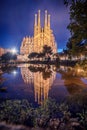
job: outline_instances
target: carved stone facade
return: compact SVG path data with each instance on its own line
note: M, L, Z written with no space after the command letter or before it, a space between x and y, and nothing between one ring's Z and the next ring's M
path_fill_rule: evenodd
M45 11L45 18L44 25L43 29L41 26L40 13L40 9L38 12L38 16L36 13L35 16L34 31L34 36L32 37L24 37L20 48L20 54L28 54L32 52L42 52L44 44L45 45L47 45L51 47L53 51L53 53L56 53L57 52L57 48L54 35L52 29L50 27L50 15L47 14L47 11Z
M34 45L33 38L28 37L24 37L20 48L20 53L22 54L26 54L24 55L31 53L33 50Z

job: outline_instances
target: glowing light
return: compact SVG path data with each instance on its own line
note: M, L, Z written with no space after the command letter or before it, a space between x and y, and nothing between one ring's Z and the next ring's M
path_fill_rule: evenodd
M15 71L12 71L12 74L15 75L17 74L17 71L13 70Z
M14 54L18 53L16 52L18 51L14 48L10 51Z
M84 70L79 68L78 67L77 72L80 73L84 72Z

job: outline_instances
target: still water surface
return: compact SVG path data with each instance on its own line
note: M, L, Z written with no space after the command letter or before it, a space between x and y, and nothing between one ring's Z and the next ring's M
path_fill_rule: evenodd
M87 93L87 77L82 77L78 71L73 71L75 70L71 67L63 67L65 66L56 67L52 65L51 66L45 65L33 65L25 64L23 65L19 65L15 67L1 68L0 73L2 79L3 77L3 82L0 83L0 88L6 88L6 91L0 91L0 100L13 99L26 99L31 103L32 103L34 107L35 107L42 104L44 100L48 99L49 97L53 98L58 102L62 102L60 101L66 100L66 98L70 96L74 96L80 93Z

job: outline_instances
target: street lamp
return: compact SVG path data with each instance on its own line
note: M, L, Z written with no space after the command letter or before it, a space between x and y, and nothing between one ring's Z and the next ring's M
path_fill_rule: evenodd
M16 52L18 51L14 48L10 51L14 54L18 53Z

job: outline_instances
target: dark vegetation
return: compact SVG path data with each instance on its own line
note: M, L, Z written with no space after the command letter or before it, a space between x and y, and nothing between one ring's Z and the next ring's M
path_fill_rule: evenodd
M87 96L86 92L80 93L79 94L74 92L74 95L72 94L73 92L76 88L72 83L72 90L68 90L71 89L67 85L67 90L70 92L71 96L66 98L68 99L61 102L62 103L58 103L55 100L50 98L43 102L43 104L37 108L35 108L26 100L8 100L4 101L2 100L0 104L0 122L4 121L9 124L24 125L30 127L40 127L45 129L48 127L53 130L55 129L62 130L66 129L67 130L85 130L87 127ZM49 65L43 66L42 67L38 65L30 65L29 68L30 71L34 72L34 73L39 71L39 72L43 74L43 78L47 79L48 77L49 79L52 73L52 72ZM72 76L69 69L69 75L67 75L67 70L65 73L61 71L60 72L62 75L62 77L64 80L65 83L70 76L74 78L73 73ZM12 71L18 69L10 66L8 72L6 68L2 68L2 72L6 72L11 73ZM56 67L55 71L57 71L58 67ZM78 90L77 91L79 90L79 87L77 85Z
M72 56L81 57L81 55L84 55L85 58L87 58L87 0L74 0L68 1L70 0L64 0L65 5L68 6L69 6L70 10L70 22L68 26L66 27L70 30L71 36L68 41L67 46L67 50L66 48L67 53L70 57L71 58Z
M1 56L1 61L4 62L8 62L12 60L16 60L17 59L17 55L15 54L13 54L9 52L6 53Z
M43 67L42 65L42 67L40 66L41 67L37 66L36 67L31 65L28 67L30 71L36 73L34 72L38 72L42 73L43 79L45 79L45 80L49 78L50 78L50 77L52 73L52 72L49 65Z
M42 52L39 53L35 52L30 53L28 57L30 59L30 63L47 63L45 64L50 63L52 63L50 64L57 62L59 62L59 57L58 53L53 54L52 49L50 46L44 45L43 48Z
M86 100L87 95L80 96L80 94L74 97L70 97L66 102L61 102L63 103L59 104L53 99L49 99L43 102L43 104L38 108L34 109L30 103L26 100L11 100L3 101L0 105L0 121L4 121L8 123L15 124L20 124L31 127L37 127L35 126L44 127L49 127L53 129L63 130L65 129L70 130L85 130L87 127L87 104Z

